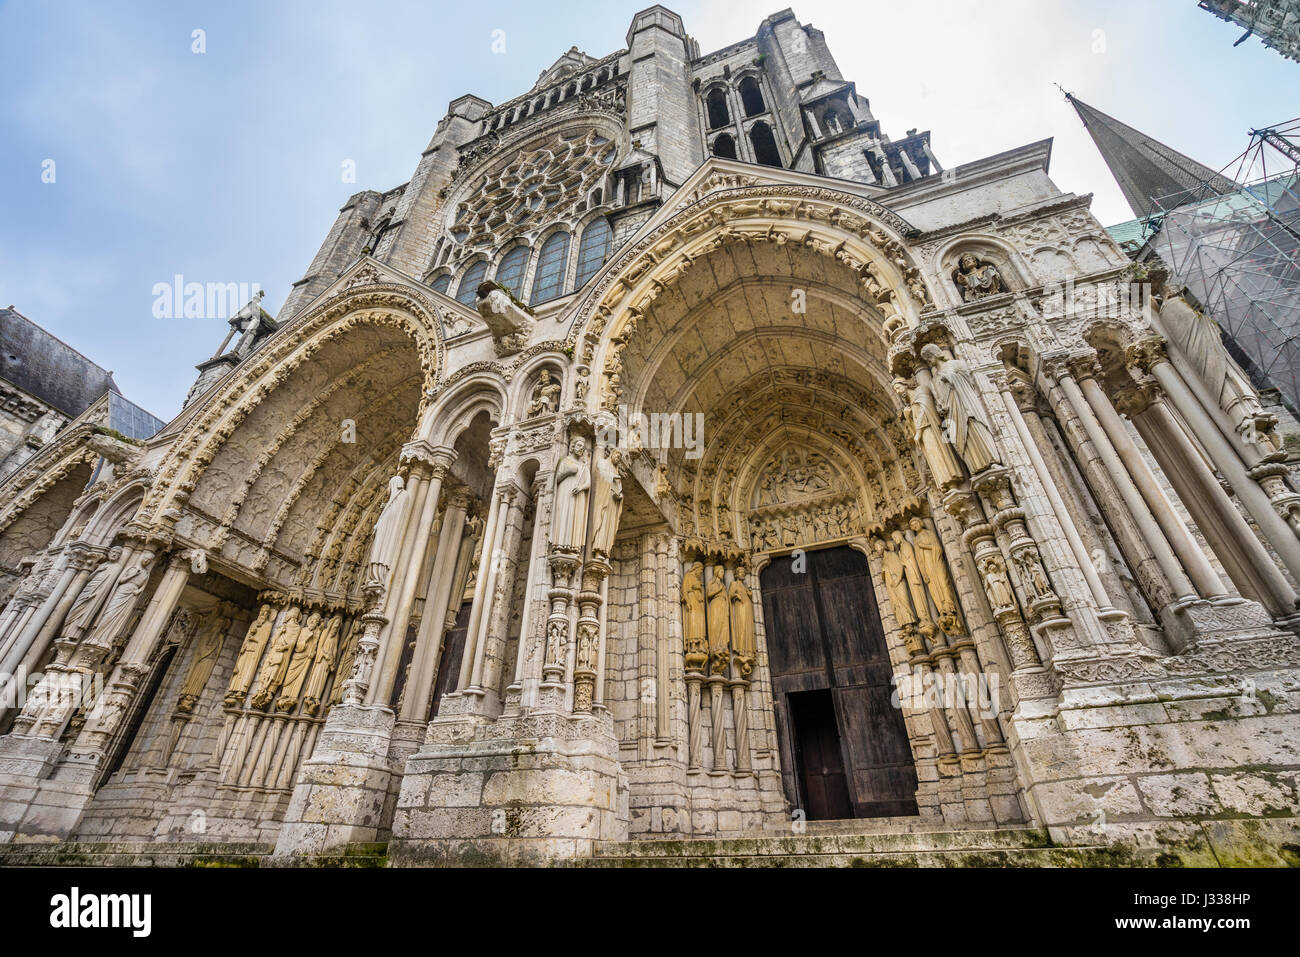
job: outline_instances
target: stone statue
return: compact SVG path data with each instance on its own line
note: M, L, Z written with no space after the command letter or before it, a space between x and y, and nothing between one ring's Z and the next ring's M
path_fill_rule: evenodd
M560 399L561 385L553 380L550 369L543 367L539 374L539 378L526 413L527 417L531 418L553 413L557 411Z
M887 548L883 539L875 536L872 540L872 547L880 558L883 578L895 621L902 627L916 624L917 618L912 609L903 567L897 553Z
M359 640L364 629L355 620L350 626L341 652L338 657L337 678L332 689L329 702L331 706L339 703L342 699L346 677L350 676Z
M1029 589L1034 600L1055 596L1041 563L1034 549L1028 548L1015 555L1016 563L1020 567L1022 581Z
M570 549L581 549L585 539L591 478L586 459L586 440L581 436L576 436L571 440L569 452L557 464L554 475L553 510L551 520L550 541L554 546Z
M920 384L910 392L903 380L894 380L894 389L904 401L904 419L922 453L939 488L945 489L961 481L963 476L959 461L948 443L944 441L942 421L935 404L933 393L927 384Z
M683 629L685 654L687 659L687 670L701 670L707 655L705 596L703 577L703 564L692 561L685 571L682 583Z
M594 516L594 523L592 539L592 554L609 555L617 530L623 499L622 480L619 470L619 452L607 446L602 448L596 459L591 494L591 510Z
M318 611L311 611L306 622L299 630L288 666L285 668L280 702L277 703L277 710L285 710L279 706L285 703L290 710L297 699L309 669L314 660L321 627L321 616Z
M1159 312L1160 322L1170 340L1177 344L1221 408L1247 439L1265 446L1264 452L1277 450L1280 446L1272 431L1275 420L1263 411L1256 391L1225 348L1219 327L1211 317L1191 307L1182 296L1167 296Z
M227 630L231 623L231 618L218 611L208 618L197 637L194 656L181 686L177 708L187 712L192 710L210 677L223 646Z
M976 475L998 462L990 424L982 404L973 374L966 362L951 357L932 342L922 348L921 355L933 369L935 383L933 391L937 407L945 417L946 436L971 474Z
M227 692L228 700L231 695L241 695L247 692L251 684L255 668L273 628L276 608L269 604L263 604L256 619L250 626L239 652Z
M300 609L296 606L291 606L274 634L270 649L257 675L258 690L253 699L253 706L263 710L269 703L283 683L301 627L299 623Z
M1004 291L1004 286L999 271L991 262L983 261L972 253L968 252L961 255L957 269L952 275L964 301L968 302L994 295Z
M921 576L940 614L941 620L950 616L956 621L957 607L954 593L940 541L937 536L920 517L913 516L908 523L913 533L912 543Z
M106 559L93 574L79 593L64 620L64 633L76 637L88 626L99 596L105 587L109 577L117 571L117 563L121 556L122 551L120 547L114 547L108 554Z
M930 615L923 580L913 546L898 529L891 532L891 538L905 577L914 608L920 621L930 621Z
M730 617L729 604L723 566L715 565L706 586L708 638L710 669L712 674L722 674L726 669L729 657L729 623Z
M737 667L741 678L748 679L753 668L755 651L755 624L752 594L744 583L745 567L738 565L732 582L728 589L730 605L730 623L732 647Z
M334 615L330 619L321 636L315 653L312 670L308 679L303 702L303 711L310 715L315 715L319 709L324 687L330 675L334 671L339 648L339 636L342 619L342 615Z
M369 557L368 575L370 579L386 584L403 534L407 509L409 505L409 496L401 476L395 475L390 479L388 499L376 522Z
M134 565L122 574L112 595L108 600L96 623L93 635L96 645L109 646L120 635L130 618L137 600L147 585L154 556L153 552L146 551L137 558Z
M980 565L980 571L984 578L986 590L995 610L1015 607L1015 599L1001 559L997 556L992 555L985 558Z

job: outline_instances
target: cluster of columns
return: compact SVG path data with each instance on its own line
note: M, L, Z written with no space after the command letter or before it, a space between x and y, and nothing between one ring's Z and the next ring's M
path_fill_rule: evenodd
M1234 602L1233 589L1263 605L1275 619L1290 619L1296 612L1296 591L1238 509L1216 472L1224 477L1286 569L1300 578L1300 545L1294 530L1261 486L1248 475L1245 461L1197 398L1184 375L1171 362L1160 336L1147 336L1104 364L1096 352L1050 357L1040 365L1039 384L1117 538L1119 546L1155 608L1176 608L1198 601ZM1127 416L1221 563L1231 582L1224 581L1179 515L1123 419ZM1111 603L1091 563L1080 562L1096 600L1103 605Z

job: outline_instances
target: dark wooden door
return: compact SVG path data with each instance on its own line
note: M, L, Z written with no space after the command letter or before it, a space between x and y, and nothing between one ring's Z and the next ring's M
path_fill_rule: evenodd
M761 584L769 656L787 794L793 803L809 802L805 810L811 820L823 812L813 805L814 793L821 796L835 774L827 736L834 733L851 814L846 814L828 796L823 803L834 816L874 817L916 814L916 771L901 713L892 703L892 671L865 557L848 546L804 553L798 564L789 557L776 558L762 573ZM799 758L811 746L819 763ZM811 781L810 767L824 768L817 783ZM810 692L824 693L821 699L799 697ZM818 700L831 702L828 707L814 703Z
M428 716L430 720L437 715L443 695L455 690L461 668L467 636L469 618L473 602L466 601L460 607L453 627L444 640L443 652L438 667L433 696Z
M835 711L835 704L830 691L804 691L790 695L788 701L795 745L799 782L802 788L802 805L809 820L831 820L853 817L853 809L848 787Z

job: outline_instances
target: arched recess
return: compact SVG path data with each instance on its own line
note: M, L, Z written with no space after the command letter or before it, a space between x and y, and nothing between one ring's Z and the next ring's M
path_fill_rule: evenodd
M328 546L332 561L341 558L347 537L369 534L361 519L396 467L397 452L415 433L437 375L439 348L435 315L412 298L391 292L345 296L340 304L309 318L291 341L280 335L267 345L266 356L224 388L196 417L178 442L141 511L152 523L174 526L178 534L271 583L286 587L343 582L347 576L321 575L318 566Z

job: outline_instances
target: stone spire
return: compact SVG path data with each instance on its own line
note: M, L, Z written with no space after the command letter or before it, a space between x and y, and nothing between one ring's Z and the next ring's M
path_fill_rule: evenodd
M1202 185L1209 189L1201 194L1234 192L1239 188L1235 182L1185 155L1065 93L1066 99L1073 105L1119 185L1136 217L1141 218L1150 214L1154 200L1166 200L1173 195L1186 192L1189 200Z

